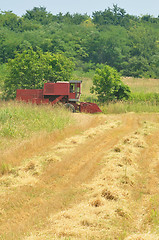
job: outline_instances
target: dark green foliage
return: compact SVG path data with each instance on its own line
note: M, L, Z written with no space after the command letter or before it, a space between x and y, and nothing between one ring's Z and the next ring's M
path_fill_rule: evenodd
M132 16L128 15L124 9L120 8L116 5L115 6L114 4L112 9L110 8L106 9L102 12L103 11L97 11L93 13L93 21L95 24L102 25L110 24L114 25L118 25L126 27L129 26L132 19L137 21L138 19Z
M68 12L64 15L61 13L59 13L59 14L55 16L54 20L56 19L57 22L60 23L62 22L66 24L66 23L69 24L73 24L78 25L89 19L89 16L86 14L82 15L84 14L80 14L76 13L72 15Z
M43 25L46 25L53 22L69 24L74 24L78 25L90 18L89 17L87 14L80 14L76 13L72 15L68 12L65 14L60 13L56 15L52 15L52 14L47 12L45 7L35 7L31 10L27 10L25 15L24 13L23 18L26 19L27 19L31 21L37 22Z
M120 74L113 68L107 65L100 69L98 68L97 67L96 72L93 81L93 87L91 88L91 92L94 93L96 93L99 101L102 102L110 101L115 100L126 100L130 98L131 94L129 87L122 82L120 78Z
M149 26L145 27L146 26L136 26L136 28L130 28L128 32L129 43L129 55L124 59L127 61L123 61L122 65L123 71L122 69L122 74L126 76L143 77L149 77L158 78L159 76L157 69L158 61L158 57L157 57L159 52L158 43L158 38L159 36L154 29L149 28Z
M124 76L130 76L139 77L139 78L143 76L145 73L145 77L148 77L150 76L150 66L147 60L147 59L144 58L140 56L134 56L130 58L129 58L127 62L123 62L122 68L123 66L123 70L122 72ZM146 75L147 73L147 76Z
M7 12L1 12L0 15L0 24L1 28L2 26L7 28L8 29L15 31L19 28L22 23L22 19L20 18L15 14L10 11L5 11Z
M135 92L137 93L132 93L132 94L131 98L132 102L139 103L137 102L149 103L154 105L156 105L154 104L159 105L159 93L152 93L138 92L140 93Z
M43 84L48 80L53 82L60 81L66 81L70 79L72 71L74 66L71 60L64 56L60 54L43 53L41 50L34 51L32 48L21 53L17 53L14 59L10 59L7 65L9 74L4 83L4 99L14 98L16 93L16 89L38 89L43 88Z
M25 14L20 18L10 11L0 13L0 64L4 64L15 58L16 52L22 53L26 50L27 51L31 48L36 52L38 48L44 53L48 52L56 54L61 54L74 60L76 66L76 70L81 70L88 72L93 69L94 71L97 65L108 65L117 69L117 71L126 76L159 78L159 18L155 18L149 15L145 15L141 17L133 16L126 13L125 10L113 4L113 8L109 8L102 11L95 11L91 17L86 14L80 14L76 13L72 14L68 13L64 14L60 13L54 15L47 11L45 7L35 7L31 10L27 10Z
M52 21L53 20L53 16L52 14L47 12L45 7L35 7L31 10L27 10L25 15L23 15L23 18L26 19L33 21L35 21L41 24L45 25Z

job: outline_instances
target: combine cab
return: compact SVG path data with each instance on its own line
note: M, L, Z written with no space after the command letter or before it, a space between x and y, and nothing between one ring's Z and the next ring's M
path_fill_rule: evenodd
M44 89L17 89L16 100L21 101L30 102L38 104L45 103L50 103L53 105L59 102L65 105L65 107L70 109L73 112L77 111L81 112L92 113L101 112L101 111L97 104L93 103L83 102L79 102L81 93L81 81L71 81L67 82L59 82L55 83L49 82L44 84Z

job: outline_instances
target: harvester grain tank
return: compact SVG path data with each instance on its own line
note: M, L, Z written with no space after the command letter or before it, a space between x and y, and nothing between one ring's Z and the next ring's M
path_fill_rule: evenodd
M16 100L21 101L30 102L38 104L42 104L42 103L46 104L49 103L53 105L57 103L61 103L67 108L73 112L77 111L81 112L92 113L101 112L101 110L98 106L97 104L88 102L80 102L81 89L81 85L82 81L78 81L72 80L73 81L65 82L59 82L53 83L55 82L50 82L44 83L44 88L42 89L17 89L16 98Z

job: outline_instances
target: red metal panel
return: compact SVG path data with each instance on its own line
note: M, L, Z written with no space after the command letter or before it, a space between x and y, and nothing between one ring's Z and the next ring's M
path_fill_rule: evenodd
M55 83L45 83L44 86L44 95L69 95L69 82L59 82Z
M93 113L102 112L100 108L99 108L97 104L93 103L85 102L81 102L80 105L80 111L82 112L89 113Z
M69 99L76 99L76 93L74 92L69 94Z
M44 95L54 95L54 87L55 83L45 83L44 86Z
M22 100L27 102L33 99L37 99L42 100L43 98L43 89L17 89L16 100Z

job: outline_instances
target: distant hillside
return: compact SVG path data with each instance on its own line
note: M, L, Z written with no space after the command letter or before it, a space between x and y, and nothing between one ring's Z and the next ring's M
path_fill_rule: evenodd
M99 67L103 64L107 64L115 68L125 76L144 77L148 77L159 78L159 17L157 18L147 15L140 17L127 14L125 10L113 4L113 9L109 8L102 11L93 12L91 17L86 14L72 14L68 13L64 14L60 13L54 15L46 11L46 8L42 7L35 7L31 10L27 10L21 18L12 12L0 12L0 64L8 63L7 62L9 58L14 58L16 51L21 52L31 47L35 50L39 47L44 52L63 53L68 57L73 58L77 69L87 72L92 69Z

